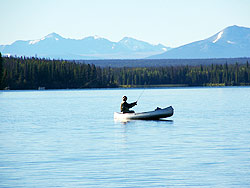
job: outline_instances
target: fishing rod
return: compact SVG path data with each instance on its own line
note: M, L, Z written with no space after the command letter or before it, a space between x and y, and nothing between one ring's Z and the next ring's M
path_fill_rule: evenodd
M137 103L138 101L141 97L145 90L145 86L144 88L140 95L136 101Z

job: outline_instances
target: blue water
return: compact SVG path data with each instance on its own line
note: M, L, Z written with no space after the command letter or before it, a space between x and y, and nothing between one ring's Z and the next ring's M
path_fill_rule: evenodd
M237 187L241 188L250 187L250 87L228 87L224 88L182 88L160 89L146 89L139 101L137 106L132 109L138 112L152 110L158 107L166 107L172 105L176 113L165 121L132 121L125 123L113 121L113 111L118 111L123 94L128 96L128 102L133 102L141 95L142 89L61 90L41 91L12 91L0 92L0 187L12 188L57 187L77 188L86 187L90 188L141 187Z

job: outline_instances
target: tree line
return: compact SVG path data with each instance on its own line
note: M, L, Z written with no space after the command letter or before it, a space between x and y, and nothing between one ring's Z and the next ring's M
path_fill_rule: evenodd
M231 86L232 85L250 85L250 69L248 61L243 64L236 63L234 64L218 64L189 66L189 65L154 67L125 67L121 68L101 67L90 64L80 63L72 61L43 59L39 58L13 57L2 57L0 53L0 85L1 89L7 88L12 89L37 89L40 87L44 87L48 89L99 88L105 88L125 86L136 86L171 85L180 84L190 86L223 85Z
M83 62L90 64L95 64L96 66L105 67L109 67L107 66L120 68L125 67L136 67L134 68L143 67L153 67L151 66L158 67L170 66L191 65L196 65L194 66L205 65L218 64L222 64L226 63L229 64L233 64L237 61L239 64L246 63L248 60L250 63L250 58L244 57L240 57L242 58L219 58L199 59L111 59L91 60L77 60L75 61L80 63Z
M112 87L116 87L111 81L110 75L112 75L109 69L102 69L93 65L66 61L62 60L54 60L35 58L34 57L30 58L23 57L19 58L13 57L3 57L2 88L6 87L12 89L36 89L40 87L44 87L47 89L86 88L95 88Z
M155 67L147 68L130 68L116 69L114 72L114 77L117 82L121 85L151 85L168 84L172 85L179 84L190 86L194 86L219 85L231 86L238 85L250 85L250 69L249 64L247 61L245 64L241 64L235 63L230 65L226 63L224 64L191 66L187 65L175 66Z

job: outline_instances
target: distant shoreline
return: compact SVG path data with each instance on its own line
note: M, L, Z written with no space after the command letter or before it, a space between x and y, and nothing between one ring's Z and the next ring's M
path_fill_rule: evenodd
M142 85L123 85L116 87L99 87L93 88L95 87L89 88L62 88L60 89L56 88L52 89L54 88L45 89L47 88L41 89L12 89L6 88L2 90L0 90L0 92L7 91L41 91L60 90L86 90L105 89L139 89L146 88L144 89L170 88L207 88L226 87L249 87L250 85L250 84L232 85L218 84L214 84L210 83L212 84L200 85L194 85L176 84L172 84L154 85L150 85L146 86Z

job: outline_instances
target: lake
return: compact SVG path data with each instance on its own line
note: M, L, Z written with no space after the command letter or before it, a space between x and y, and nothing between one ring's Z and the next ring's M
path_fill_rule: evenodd
M0 188L8 188L59 187L76 188L86 187L90 188L143 187L237 187L241 188L250 187L250 87L196 87L192 88L170 88L148 89L114 89L66 90L20 91L0 91ZM166 107L172 105L175 111L173 116L163 121L130 121L126 123L115 122L113 118L114 111L119 111L122 95L128 95L128 102L134 102L143 93L137 105L133 108L136 112L153 110L157 107Z

